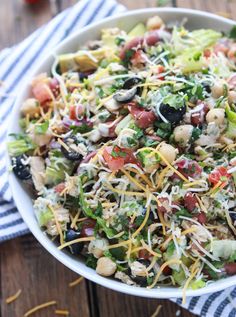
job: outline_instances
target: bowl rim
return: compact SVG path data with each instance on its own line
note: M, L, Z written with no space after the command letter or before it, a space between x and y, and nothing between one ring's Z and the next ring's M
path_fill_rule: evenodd
M14 186L16 180L14 175L10 172L9 181L10 187L12 191L13 198L18 209L24 221L34 236L45 249L60 262L73 271L100 285L116 291L131 295L152 298L178 298L182 297L182 288L168 288L168 293L166 287L150 289L139 287L130 286L116 280L102 277L93 270L95 274L90 273L90 271L84 270L85 263L78 265L72 259L71 255L68 254L57 249L56 245L49 244L49 242L42 230L31 225L30 221L24 212L24 205ZM210 13L198 10L183 8L163 7L165 8L149 8L132 10L110 17L100 20L82 28L81 30L74 32L60 43L60 44L54 47L51 53L45 54L41 61L39 63L32 71L29 77L22 82L21 91L14 104L13 112L13 117L8 128L7 135L12 131L15 124L14 120L14 115L19 108L29 84L29 79L39 73L41 67L51 58L53 54L62 49L69 43L83 34L98 27L103 23L112 21L121 18L138 15L142 13L146 14L170 13L174 14L179 13L185 14L189 16L209 18L216 21L221 22L229 26L236 25L236 24L233 20ZM236 275L222 280L220 284L213 282L201 289L195 290L186 290L186 296L198 296L219 291L236 284ZM7 153L8 167L11 163L9 155Z

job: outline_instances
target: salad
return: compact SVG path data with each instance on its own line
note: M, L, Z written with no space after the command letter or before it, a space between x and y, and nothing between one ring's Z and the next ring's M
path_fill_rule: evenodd
M181 24L166 24L157 16L153 16L144 23L139 23L128 33L118 28L103 29L99 40L89 42L74 53L56 56L50 74L41 74L32 80L32 96L22 104L20 124L23 133L13 135L8 145L14 174L32 191L35 213L40 227L58 244L59 249L66 249L74 255L84 258L86 264L102 276L111 276L129 285L151 288L171 285L187 289L198 289L215 280L236 273L236 203L236 41L236 27L227 35L211 29L188 30Z

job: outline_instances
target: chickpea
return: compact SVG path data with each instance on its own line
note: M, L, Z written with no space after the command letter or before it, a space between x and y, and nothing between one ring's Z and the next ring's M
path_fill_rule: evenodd
M103 253L106 248L108 244L107 240L105 239L97 239L92 241L91 241L88 246L88 252L93 254L96 258L99 258L103 256Z
M160 29L164 24L162 20L159 16L154 16L150 18L147 21L146 26L148 31L158 29Z
M227 86L226 85L224 82L219 81L215 83L211 88L211 93L213 98L218 98L224 95L225 90Z
M223 124L225 116L225 110L221 108L215 108L213 109L212 109L207 113L206 118L207 123L209 123L213 122L218 125L219 125Z
M162 154L165 159L171 164L176 158L176 152L175 148L171 145L169 144L163 143L159 149L160 154ZM161 165L167 166L165 165L167 164L163 161L161 161Z
M97 263L96 272L101 275L104 276L110 276L114 274L116 270L117 267L115 263L109 258L105 257L102 257L98 259Z
M176 142L181 144L182 146L186 146L189 141L190 140L192 135L193 127L192 125L187 124L185 125L181 125L176 127L173 132L174 134L174 138Z
M29 115L31 119L32 118L37 116L34 115L38 115L40 112L39 103L36 99L32 98L29 98L25 100L21 108L21 111L24 116Z
M230 104L235 104L236 102L236 91L229 91L228 96L228 100Z

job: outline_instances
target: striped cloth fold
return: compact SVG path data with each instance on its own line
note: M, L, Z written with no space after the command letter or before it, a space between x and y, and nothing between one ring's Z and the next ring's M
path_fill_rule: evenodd
M8 172L6 164L6 143L7 129L16 96L22 82L31 78L31 74L39 59L52 48L72 33L86 25L101 19L105 17L117 14L125 10L125 7L119 4L114 0L81 0L74 6L64 11L48 23L36 31L22 42L14 47L5 49L0 52L0 80L3 84L0 88L0 184L0 242L28 233L29 231L15 207L8 181ZM182 299L170 299L198 316L217 317L223 316L232 317L236 317L236 288L232 287L222 291L198 297L187 298L186 304L182 305Z

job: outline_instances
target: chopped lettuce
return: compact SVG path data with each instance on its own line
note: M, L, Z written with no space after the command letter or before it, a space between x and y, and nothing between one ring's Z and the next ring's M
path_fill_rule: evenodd
M80 205L83 211L86 216L96 220L99 227L104 231L108 238L112 238L113 236L117 234L117 233L114 229L107 226L106 222L103 218L99 216L89 207L87 202L86 202L82 185L81 178L79 178L79 191L80 195L79 199Z
M221 33L215 31L210 29L201 29L189 32L184 28L176 28L176 26L173 30L173 52L176 57L173 60L174 64L179 66L183 71L185 73L193 72L198 71L202 69L207 66L203 57L203 53L204 49L210 47L215 44L217 40L221 37Z
M29 137L26 136L21 134L22 135L18 135L16 139L8 142L7 145L8 151L10 156L18 156L23 154L36 148L36 146Z

